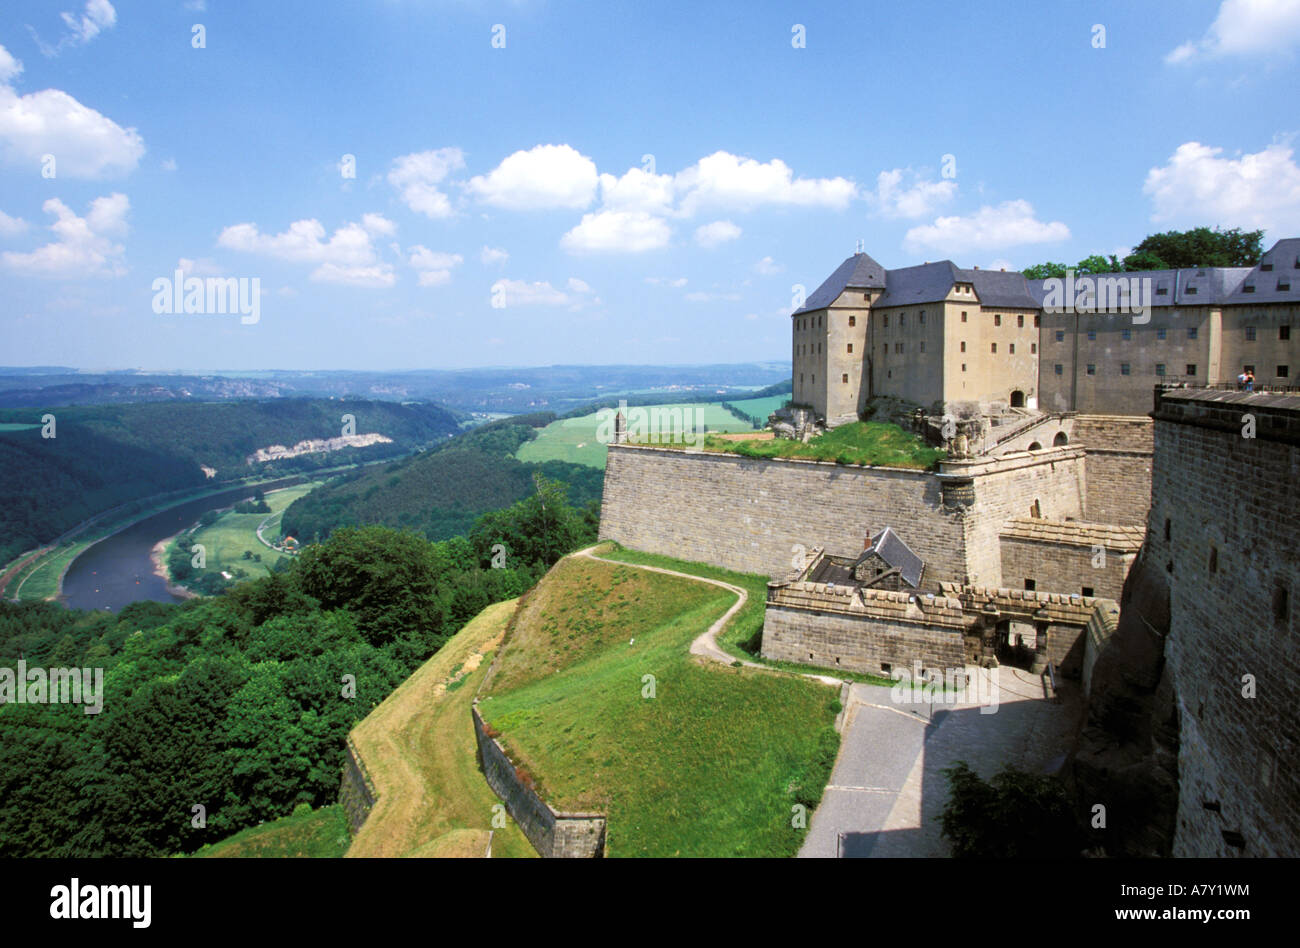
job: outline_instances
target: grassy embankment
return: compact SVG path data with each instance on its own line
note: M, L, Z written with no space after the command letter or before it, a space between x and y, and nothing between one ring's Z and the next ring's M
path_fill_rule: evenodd
M560 419L539 430L537 438L522 445L515 454L523 462L540 462L550 460L559 460L604 469L607 445L597 440L598 431L608 415L600 411L576 418ZM750 426L716 403L685 403L630 407L628 413L636 412L659 413L641 417L663 419L681 418L683 423L689 420L690 430L694 432L696 423L706 426L710 432L736 432L753 430Z
M826 461L849 465L880 466L919 469L931 469L945 456L942 450L930 446L920 437L894 424L870 421L854 423L838 427L805 443L788 439L729 441L712 437L706 439L703 450L732 453L759 458L781 457Z
M349 856L373 857L412 856L479 857L485 855L495 807L500 802L485 782L477 763L477 752L470 712L472 701L518 601L512 600L487 607L353 729L352 738L376 786L378 801L347 852ZM532 857L536 854L513 820L492 835L492 857Z
M204 846L193 854L193 858L340 858L348 848L349 836L345 812L339 803L313 811L304 803L291 815L244 830L217 843Z
M732 605L735 595L719 587L574 556L559 563L521 604L497 668L485 687L480 710L517 763L556 809L601 811L607 814L607 853L612 856L787 856L795 854L806 832L792 826L793 806L814 809L827 779L839 744L832 722L838 710L837 690L807 679L704 661L689 654L689 644ZM739 614L740 625L753 629L753 607Z

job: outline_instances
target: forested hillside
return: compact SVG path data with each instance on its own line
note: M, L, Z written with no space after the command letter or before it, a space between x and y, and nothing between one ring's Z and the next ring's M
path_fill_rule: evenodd
M556 417L547 412L504 419L473 430L449 442L418 455L357 472L298 499L286 510L281 523L282 534L306 542L322 539L341 526L380 524L416 531L431 540L441 540L467 531L480 514L506 507L533 492L536 473L568 485L568 501L580 509L599 502L603 485L603 471L564 462L524 463L513 457L515 450Z
M300 802L319 807L336 799L345 737L351 728L484 606L522 594L564 553L594 540L596 522L565 504L561 485L542 482L528 499L479 519L470 535L432 545L414 534L377 527L338 531L328 542L307 548L286 572L242 584L220 596L175 606L141 602L112 615L70 610L50 603L0 604L0 666L103 667L102 712L86 715L82 705L2 703L0 711L0 856L158 856L194 850L250 826L290 814ZM206 826L194 827L201 806Z
M440 442L459 429L457 418L439 406L351 400L280 399L268 401L101 406L53 409L53 437L44 437L43 412L36 410L0 410L0 563L52 539L82 521L119 504L160 493L211 484L202 468L216 469L215 482L257 474L294 473L407 453L416 447ZM344 431L343 415L351 415L356 434L380 433L393 442L249 464L244 459L255 450L277 444L290 447L303 440L336 438Z

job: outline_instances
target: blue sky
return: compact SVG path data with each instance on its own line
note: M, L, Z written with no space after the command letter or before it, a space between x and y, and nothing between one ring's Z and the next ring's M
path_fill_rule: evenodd
M947 258L963 266L1017 266L1126 249L1149 232L1204 224L1266 229L1266 242L1300 234L1300 171L1295 158L1300 0L1180 0L1164 3L474 3L449 0L352 0L334 3L155 0L5 0L0 38L0 364L163 369L397 369L565 363L693 363L788 359L793 287L812 291L860 241L887 268ZM154 282L182 267L186 278L258 279L261 295L256 324L228 314L156 314Z

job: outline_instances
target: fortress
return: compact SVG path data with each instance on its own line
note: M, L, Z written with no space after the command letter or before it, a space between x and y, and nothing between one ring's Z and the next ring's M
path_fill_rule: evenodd
M1300 656L1291 601L1296 582L1296 483L1300 481L1300 397L1289 394L1290 368L1298 363L1290 328L1300 314L1300 239L1276 243L1255 268L1184 270L1123 275L1150 281L1150 306L1125 316L1069 311L1044 305L1058 288L1011 273L959 269L949 262L886 271L865 254L850 256L792 317L793 406L773 418L777 430L799 437L857 420L878 396L893 396L961 420L942 435L947 456L934 470L870 467L619 443L609 446L600 535L632 548L770 577L762 652L767 658L882 675L917 664L926 669L1007 662L1081 679L1090 706L1077 753L1079 784L1105 795L1131 789L1141 852L1183 855L1294 855L1300 851L1300 788L1285 763L1295 749ZM1234 378L1249 368L1271 392L1237 392ZM917 426L936 439L933 418Z

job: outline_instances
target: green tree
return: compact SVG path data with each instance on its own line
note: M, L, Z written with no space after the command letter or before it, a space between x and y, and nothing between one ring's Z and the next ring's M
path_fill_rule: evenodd
M1022 270L1023 276L1030 280L1038 280L1052 278L1065 278L1067 269L1067 265L1063 263L1047 262L1026 267Z
M1202 267L1237 267L1256 266L1262 254L1263 230L1244 232L1238 228L1223 230L1217 228L1200 227L1185 231L1169 231L1148 236L1134 248L1131 256L1148 252L1163 261L1167 268ZM1125 263L1127 268L1130 258L1126 258Z
M1059 782L1052 777L1026 773L1009 767L986 783L963 760L942 771L949 780L950 798L939 816L943 836L951 842L954 856L988 858L1061 858L1078 856L1083 847L1083 837L1068 797Z

